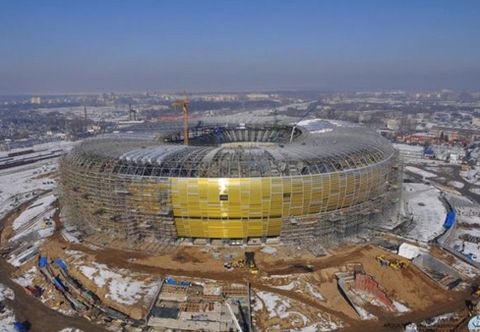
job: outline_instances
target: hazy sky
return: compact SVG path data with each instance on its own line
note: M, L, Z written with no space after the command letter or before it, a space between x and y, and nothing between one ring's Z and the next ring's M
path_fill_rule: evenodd
M191 92L290 89L327 89L480 88L480 0L425 1L296 0L288 1L277 0L173 1L145 1L70 0L48 1L0 0L0 94L37 93L151 91L187 91Z

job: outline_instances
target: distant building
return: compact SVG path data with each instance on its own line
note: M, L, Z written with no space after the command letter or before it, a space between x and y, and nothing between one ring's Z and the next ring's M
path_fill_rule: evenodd
M33 104L41 104L41 97L32 97L30 101L32 105Z
M269 98L269 96L268 94L252 93L251 94L247 94L247 99L252 100L265 100Z
M476 117L475 116L472 120L472 125L479 127L480 127L480 118Z
M405 161L407 160L414 159L421 159L424 155L424 147L417 145L400 144L396 143L398 144L393 144L394 148L398 150L401 158Z
M396 119L388 119L386 122L387 128L391 130L399 130L400 128L400 120Z

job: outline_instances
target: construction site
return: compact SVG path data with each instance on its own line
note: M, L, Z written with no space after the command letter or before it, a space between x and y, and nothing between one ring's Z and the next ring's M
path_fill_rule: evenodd
M2 264L13 265L14 269L4 269L29 297L60 313L85 331L109 330L118 331L400 331L417 326L419 331L431 327L463 332L470 315L479 312L479 288L473 289L479 270L466 257L442 249L442 242L456 227L455 200L436 201L435 191L422 184L404 183L401 164L391 144L375 134L353 124L313 119L293 122L286 120L269 122L259 116L256 122L241 122L233 118L218 124L205 121L185 131L164 127L159 130L137 131L84 141L61 159L59 171L41 176L45 189L28 193L2 220ZM415 220L399 213L401 206L408 206L419 218ZM421 207L436 210L423 219ZM398 232L384 230L392 225ZM58 196L52 183L58 183Z
M318 243L324 246L337 245L373 228L384 220L395 217L400 193L400 175L397 153L389 142L374 133L353 124L316 119L300 121L292 125L292 118L272 123L258 116L255 123L232 123L227 119L217 119L222 125L203 122L186 132L166 130L132 131L119 136L85 141L60 160L60 200L64 208L65 218L86 237L100 233L106 235L104 241L179 243L185 241L208 244L217 241L228 244L271 243L299 244Z
M284 330L307 331L326 331L341 330L348 331L383 330L385 323L401 325L407 322L417 322L465 307L465 299L470 299L472 271L452 256L438 251L420 254L413 261L374 244L341 246L330 250L328 256L318 257L307 250L283 246L261 246L235 247L228 246L210 247L190 245L174 246L164 253L150 254L97 247L89 243L76 244L67 242L58 232L43 246L39 259L31 259L15 271L14 278L24 286L27 293L65 314L72 316L85 317L108 330L117 331L121 326L126 331L170 331L275 331ZM456 269L439 276L431 273L441 269L429 263L432 259L454 263ZM460 316L449 324L461 324L464 317ZM393 245L399 243L395 238L386 239Z

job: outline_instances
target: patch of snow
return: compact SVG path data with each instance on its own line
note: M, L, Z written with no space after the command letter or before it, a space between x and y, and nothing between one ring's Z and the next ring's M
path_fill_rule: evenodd
M261 251L268 254L272 254L277 253L277 249L269 246L265 246L267 247L264 247Z
M451 184L453 187L460 189L464 187L464 183L457 181L452 181Z
M259 292L261 291L255 293L259 299L257 302L263 302L270 317L276 317L285 318L294 316L298 316L301 320L301 321L296 320L297 324L303 324L302 328L293 329L296 331L302 331L306 332L315 331L331 331L339 328L342 326L331 320L324 318L322 314L317 314L321 321L312 325L307 325L311 322L306 316L296 311L287 311L291 306L288 301L275 294L266 292ZM259 304L255 303L254 311L258 311L263 309L263 304Z
M478 269L471 265L461 260L456 258L452 265L451 266L464 275L472 279L478 277Z
M32 247L22 252L17 256L11 256L7 261L12 265L16 267L19 267L35 257L38 253L38 246L42 243L41 241L37 241L33 243Z
M309 291L312 296L323 301L324 299L324 297L309 283L307 283L306 286L307 290Z
M290 307L290 305L287 301L283 300L278 296L272 293L266 292L257 292L257 296L265 303L266 309L269 313L269 317L272 318L276 316L283 318L287 317L286 313L286 309Z
M73 250L68 250L64 252L74 259L77 260L81 259L86 256L84 252Z
M263 303L263 302L257 299L255 300L255 304L253 308L253 311L259 311L263 309L264 308Z
M458 319L458 314L456 313L447 313L441 315L430 318L420 323L421 326L434 326L440 323L447 322L451 320Z
M363 308L357 305L355 308L355 309L360 316L362 320L367 320L376 319L377 317L369 312Z
M421 176L424 178L430 178L437 177L437 175L435 174L416 167L411 166L407 166L406 165L405 170Z
M83 332L82 330L75 328L66 328L59 331L60 332Z
M457 219L459 223L464 223L474 225L480 225L480 216L462 216L458 216L458 218Z
M471 192L475 194L480 195L480 188L471 188L470 191Z
M283 290L291 290L297 287L298 286L298 282L296 281L294 281L286 285L278 286L272 286L272 287Z
M81 266L79 269L84 275L93 281L98 285L96 286L102 287L105 285L105 281L102 279L96 279L95 276L98 272L96 268L91 267L87 266Z
M37 271L37 267L35 266L34 266L31 268L22 275L12 279L14 281L18 284L24 287L33 285L33 280Z
M460 171L459 174L464 180L471 184L476 184L480 177L480 168L478 167L471 167L473 168L467 171Z
M298 330L298 331L305 332L316 332L323 331L321 332L333 331L341 328L343 326L333 321L324 319L322 317L322 322L316 323L312 325L304 327L304 328Z
M39 217L43 213L47 210L52 203L58 198L53 195L54 194L50 194L35 201L23 212L17 217L13 223L12 227L14 231L18 230L23 226L27 224L32 221L32 219Z
M405 236L419 241L426 242L433 239L444 231L443 225L446 217L446 209L439 197L440 191L432 186L420 183L406 183L405 182L403 196L405 216L414 218L414 226Z
M13 325L16 321L14 311L6 307L4 313L0 313L0 331L5 332L14 332L17 330L15 329L14 329Z
M75 236L67 230L64 227L61 231L61 234L64 239L68 242L73 243L80 243L80 240Z
M5 299L14 300L14 294L12 290L6 286L2 284L0 284L0 301L4 301Z
M50 227L38 230L37 233L41 238L46 238L52 236L54 233L55 227L53 226L54 227Z
M401 303L397 301L393 300L392 301L392 302L397 312L403 313L411 311L410 310L410 309Z
M100 288L106 287L109 293L104 296L120 303L130 305L134 305L142 300L142 298L150 300L154 297L159 287L158 283L154 282L148 282L136 280L131 277L138 275L132 275L132 272L124 269L118 270L117 272L112 270L106 265L92 262L90 266L83 265L78 268L84 275L90 279ZM148 276L145 275L140 275L144 279Z

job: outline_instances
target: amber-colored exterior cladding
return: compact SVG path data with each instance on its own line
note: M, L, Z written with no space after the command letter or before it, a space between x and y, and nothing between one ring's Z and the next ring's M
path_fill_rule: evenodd
M179 237L232 238L241 238L267 236L278 236L281 231L283 217L313 215L318 213L340 209L361 203L379 195L386 190L388 175L391 170L390 162L387 161L376 165L343 172L286 177L266 178L221 178L217 179L201 178L171 178L171 200L177 233Z
M104 171L108 162L86 164L74 167L66 163L66 159L61 159L62 195L63 200L69 207L69 217L81 227L87 226L94 230L115 234L119 236L143 238L147 237L162 238L190 237L195 238L242 238L268 236L280 236L284 221L292 216L307 217L314 220L322 221L321 213L340 210L349 215L349 210L382 195L387 190L387 182L393 177L396 154L376 164L349 170L328 173L293 176L246 178L209 178L149 177L113 174ZM348 219L359 217L353 214Z
M224 129L222 137L222 144L214 144L201 135L196 140L206 139L206 145L191 146L160 144L141 135L137 138L113 139L108 138L85 141L60 160L60 203L65 207L65 219L73 223L86 234L106 233L115 238L132 239L138 241L175 241L178 237L239 239L276 236L293 243L302 239L305 233L313 238L343 238L358 233L366 222L380 222L396 200L393 194L398 185L397 154L389 142L363 129L345 126L335 128L330 131L316 134L303 128L290 144L292 128L286 128L283 136L275 134L276 130L267 128L239 129ZM312 130L322 129L322 123Z

